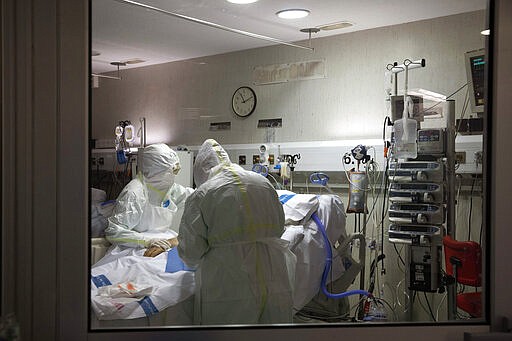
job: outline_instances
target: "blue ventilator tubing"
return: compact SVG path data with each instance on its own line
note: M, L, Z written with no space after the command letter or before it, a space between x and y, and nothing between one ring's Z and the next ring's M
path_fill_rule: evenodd
M313 219L317 225L324 239L325 244L327 252L326 262L322 276L321 283L321 290L327 297L335 299L340 299L348 296L355 295L361 295L369 297L373 296L367 291L363 290L351 290L344 292L336 294L331 293L327 291L326 284L327 279L330 269L332 262L332 253L331 246L326 233L325 228L323 224L318 216L315 211L312 216Z

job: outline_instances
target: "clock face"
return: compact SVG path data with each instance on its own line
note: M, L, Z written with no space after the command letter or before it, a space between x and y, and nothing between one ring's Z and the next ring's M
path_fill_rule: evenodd
M257 99L254 90L249 87L244 86L237 89L234 93L232 99L232 107L235 114L241 117L246 117L253 113L255 109Z

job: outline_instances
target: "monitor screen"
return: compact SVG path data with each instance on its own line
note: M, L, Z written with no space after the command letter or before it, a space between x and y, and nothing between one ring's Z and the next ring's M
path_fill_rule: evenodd
M484 78L485 58L485 49L468 52L465 54L466 60L466 68L470 101L472 113L482 113L484 110L484 98L485 82Z

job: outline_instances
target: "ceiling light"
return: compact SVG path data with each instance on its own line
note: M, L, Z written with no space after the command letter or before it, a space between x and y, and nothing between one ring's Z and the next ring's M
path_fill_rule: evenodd
M490 29L485 29L487 30L484 30L480 32L482 35L486 35L486 36L490 35Z
M143 63L147 61L145 60L143 60L138 58L134 58L134 59L127 60L122 63L129 64L134 64Z
M276 13L277 16L284 19L295 19L302 18L308 16L310 12L308 10L304 9L285 9L287 10L283 10Z
M257 0L227 0L228 2L236 4L248 4L253 3L259 1Z
M328 24L318 26L316 27L322 30L327 30L325 31L340 29L350 27L354 25L353 23L345 21L341 21L343 22L339 22Z

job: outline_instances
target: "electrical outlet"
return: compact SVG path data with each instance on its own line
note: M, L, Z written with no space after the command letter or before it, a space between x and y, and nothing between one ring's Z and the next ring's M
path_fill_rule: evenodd
M258 155L253 155L253 164L257 164L260 163L260 156Z
M244 155L239 155L239 162L238 160L239 165L246 165L246 156Z
M461 164L465 164L466 162L466 152L464 151L460 152L456 152L455 155L455 159L456 163Z
M105 163L104 157L99 157L98 160L98 164L101 166L103 166Z

